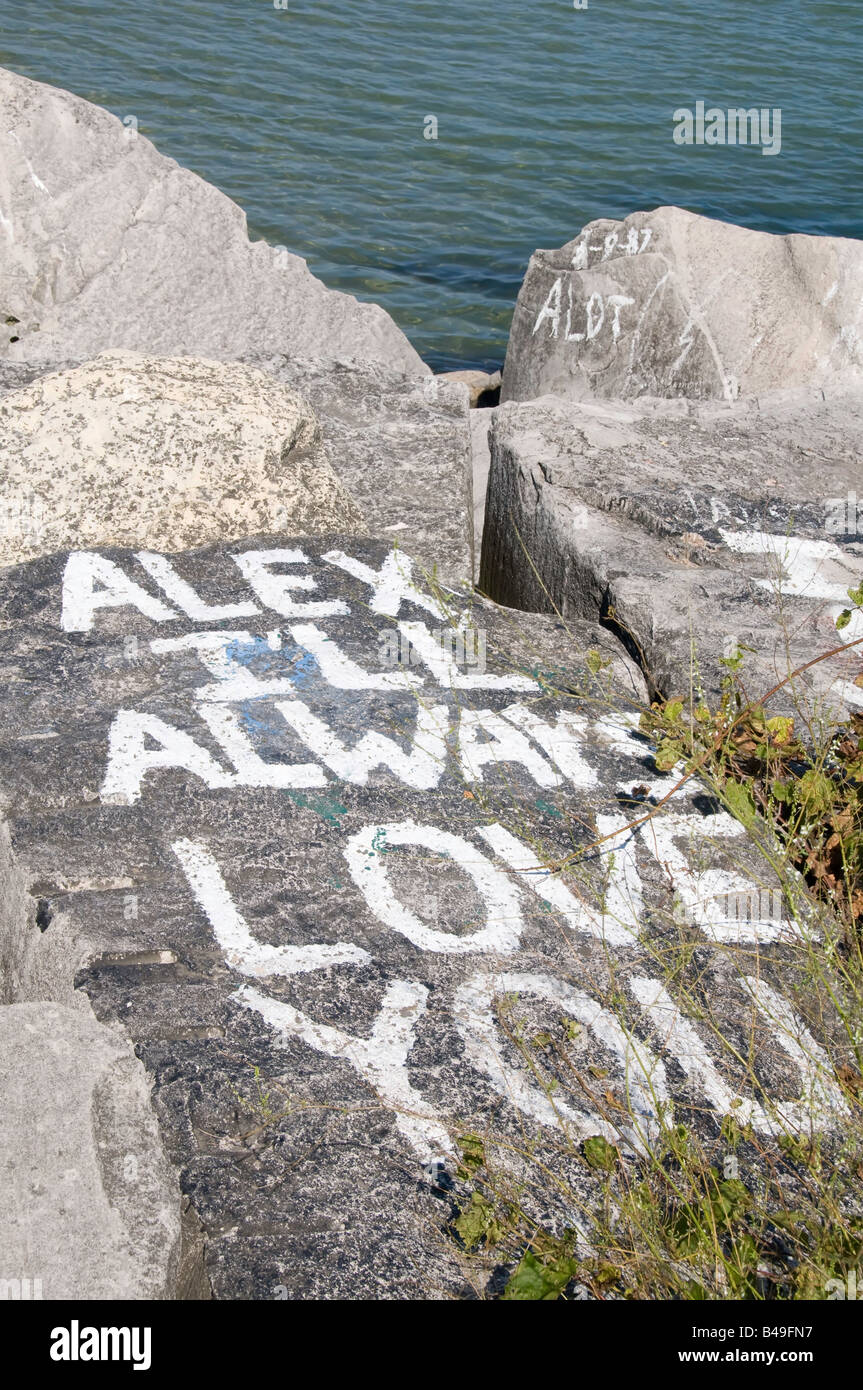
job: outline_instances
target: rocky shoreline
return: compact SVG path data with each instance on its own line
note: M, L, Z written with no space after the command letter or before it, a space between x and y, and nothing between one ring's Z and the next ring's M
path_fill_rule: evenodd
M435 377L383 309L326 289L299 258L248 239L242 210L108 113L70 94L0 71L4 163L0 183L0 700L0 1069L4 1082L0 1277L51 1298L472 1298L465 1247L448 1234L465 1196L461 1136L486 1131L547 1153L557 1124L579 1145L601 1136L635 1166L674 1115L721 1164L729 1115L747 1132L742 1159L760 1172L762 1148L788 1129L836 1138L849 1116L837 1071L854 1061L833 1014L801 968L800 944L835 927L810 904L776 912L780 886L745 831L697 781L674 791L679 771L658 768L638 720L652 699L718 697L728 654L751 648L747 679L763 691L830 644L849 591L863 582L863 549L853 513L863 397L863 242L748 232L670 207L590 224L560 250L535 252L518 299L502 378L463 371ZM820 664L796 684L826 719L863 707L859 648ZM545 1058L561 1028L583 1086L573 1094L530 1066L503 1023L514 997ZM578 1197L579 1231L602 1202L595 1169L567 1160L566 1180ZM636 829L632 817L669 797L667 812ZM685 963L663 971L685 936Z

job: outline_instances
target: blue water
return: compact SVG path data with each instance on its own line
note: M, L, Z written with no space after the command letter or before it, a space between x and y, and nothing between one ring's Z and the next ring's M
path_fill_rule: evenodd
M51 5L1 0L0 62L26 75L71 89L123 116L132 115L160 149L222 188L246 210L252 234L297 251L328 285L383 303L434 367L500 364L513 305L530 251L568 241L589 220L671 202L760 229L863 236L861 103L863 0L824 3L784 0L589 0L586 11L565 0L499 0L488 6L426 0L290 0L286 11L267 0L73 0ZM672 142L672 111L702 99L713 105L782 108L782 151L771 159L755 148L679 147ZM438 117L438 141L422 136L428 115Z

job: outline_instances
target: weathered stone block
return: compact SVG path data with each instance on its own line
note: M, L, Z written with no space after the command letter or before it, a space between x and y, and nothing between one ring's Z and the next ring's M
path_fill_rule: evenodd
M564 1163L573 1207L563 1211L558 1187L546 1195L565 1222L588 1226L602 1187L574 1150L583 1138L604 1134L634 1163L672 1113L718 1155L728 1113L767 1143L782 1125L833 1133L848 1115L831 1070L840 1053L826 1008L798 964L803 919L787 915L743 830L697 786L682 788L659 815L635 826L674 787L635 728L644 694L613 640L591 623L521 615L420 581L407 556L376 540L273 537L177 554L148 569L129 551L59 553L0 573L0 780L13 858L30 912L4 952L23 999L45 953L68 964L101 1022L123 1028L151 1076L164 1140L204 1234L208 1270L217 1298L423 1298L466 1291L459 1251L446 1232L459 1134L488 1132ZM537 1040L548 1035L569 1050L571 1072L555 1072L555 1051ZM561 1122L571 1149L561 1158Z
M110 352L82 366L44 376L0 399L0 449L5 463L0 481L0 563L7 564L74 544L93 546L119 544L176 551L223 536L241 537L266 529L311 534L365 529L361 512L320 453L321 427L307 402L266 375L245 365L198 361L190 358L157 359Z
M503 377L503 400L527 400L551 393L575 400L651 396L725 400L789 387L863 387L863 242L842 238L767 234L705 218L675 207L633 213L623 221L604 219L589 224L560 250L539 250L533 254L515 309Z
M137 1300L169 1297L174 1293L180 1253L180 1190L165 1157L150 1100L151 1081L120 1030L98 1023L91 1012L46 1001L0 1005L0 1280L4 1286L2 1296L62 1300Z
M418 377L429 370L384 309L327 289L289 249L248 240L245 213L221 192L159 152L134 126L70 93L0 69L0 211L0 322L4 327L0 357L42 362L91 357L109 348L127 348L151 355L238 358L249 352L279 352L375 363Z
M606 622L618 632L641 664L653 693L686 697L701 688L716 702L725 670L720 660L745 647L744 682L754 699L816 656L863 635L860 614L840 633L834 622L863 576L863 535L846 511L856 489L863 398L856 394L826 398L816 392L784 394L732 407L681 403L583 403L578 409L550 398L531 404L510 403L496 412L480 584L498 603ZM796 682L797 694L816 701L827 718L862 706L860 647L814 667ZM770 703L773 713L791 707L793 690L788 686Z

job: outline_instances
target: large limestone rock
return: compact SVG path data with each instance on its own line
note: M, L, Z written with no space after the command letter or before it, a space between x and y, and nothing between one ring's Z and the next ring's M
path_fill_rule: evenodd
M672 788L634 728L644 693L615 640L591 622L521 615L423 583L391 541L277 536L174 555L146 568L130 550L52 555L0 573L0 790L26 919L2 950L19 999L64 969L102 1023L121 1026L148 1070L166 1145L203 1229L207 1272L217 1298L423 1298L470 1293L450 1227L454 1202L468 1201L454 1160L458 1136L472 1130L511 1154L530 1148L561 1177L540 1199L564 1225L590 1231L591 1211L605 1208L602 1179L575 1152L581 1139L601 1134L622 1146L630 1174L664 1113L696 1132L706 1160L722 1167L724 1114L754 1128L735 1151L748 1182L777 1126L823 1132L823 1162L847 1116L831 1069L845 1057L831 1038L829 1010L798 963L796 928L780 913L729 907L765 880L742 829L697 788L683 788L642 831L627 824ZM540 869L599 839L603 843L555 874ZM572 1140L569 1158L558 1144L561 1116Z
M226 536L241 537L265 529L317 534L364 529L361 513L320 452L320 426L310 406L298 395L248 366L188 359L147 359L131 353L109 353L77 368L48 375L0 399L0 450L4 463L0 486L0 565L67 547L120 544L174 550Z
M150 1083L128 1040L84 1011L48 1001L0 1005L0 1279L5 1281L2 1297L56 1300L138 1300L170 1297L175 1291L180 1251L180 1190L162 1151L157 1123L150 1104Z
M604 219L591 223L560 250L538 250L532 257L516 306L504 371L502 399L526 400L550 393L576 400L651 396L733 400L738 396L800 386L863 387L863 241L802 235L775 236L701 217L671 206L649 212L636 212L622 221Z
M477 575L487 460L483 469L471 464L472 425L489 411L470 411L466 386L438 377L411 378L376 365L333 364L320 359L251 354L244 361L304 397L321 424L320 455L357 503L371 533L392 536L429 572L436 571L449 581L468 582ZM0 362L0 399L47 374L45 365ZM22 519L9 518L6 529L26 529L30 523L26 511ZM74 360L61 364L67 371L81 364ZM477 530L472 535L472 512ZM347 513L339 528L347 526ZM215 533L225 539L229 531Z
M839 633L834 623L863 577L863 505L858 524L856 498L863 398L812 393L781 394L733 407L687 403L583 403L577 410L550 397L533 403L508 403L496 412L480 586L497 601L528 609L607 621L645 668L653 694L684 697L701 688L716 702L725 670L720 661L745 647L745 685L754 699L821 653L863 635L859 614ZM838 717L863 705L860 647L813 668L775 696L769 709L777 713L793 705L792 690Z
M283 352L379 363L416 376L429 371L384 309L329 290L309 272L305 262L285 249L248 241L245 213L222 193L160 153L133 126L70 93L0 70L0 325L0 357L37 361L93 356L108 348L127 348L146 353L233 359L249 352Z
M320 360L255 356L247 359L309 400L322 424L323 451L336 475L357 502L372 534L391 537L429 572L436 571L449 580L471 581L480 559L472 522L474 506L471 447L471 422L476 412L469 409L469 394L464 384L439 377L407 378L377 366L328 365Z

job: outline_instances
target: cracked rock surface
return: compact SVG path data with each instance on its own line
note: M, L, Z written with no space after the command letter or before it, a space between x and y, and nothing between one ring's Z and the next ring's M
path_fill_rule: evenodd
M282 534L175 554L149 572L129 550L51 555L0 573L0 789L10 842L2 876L18 909L5 922L0 951L11 1009L46 999L87 1002L102 1025L123 1031L149 1074L165 1150L200 1232L207 1275L217 1299L472 1297L470 1279L447 1228L458 1135L492 1129L508 1144L536 1135L537 1153L551 1159L561 1110L575 1140L608 1134L632 1163L666 1102L712 1146L729 1111L769 1134L768 1100L798 1106L830 1019L798 974L787 921L729 913L727 898L764 884L744 831L692 784L641 834L627 822L671 788L635 727L645 691L614 639L591 623L520 614L422 583L405 555L384 542L347 536L288 540ZM513 1038L515 1023L528 1037L569 1039L579 1084L572 1088L540 1049L529 1067ZM599 1178L575 1155L566 1169L580 1216L601 1200ZM835 1126L843 1101L824 1080L800 1123ZM556 875L541 870L601 835L604 845ZM674 981L662 974L683 934L687 945ZM756 1058L756 1091L734 1057ZM804 1042L795 1053L775 1011ZM689 1013L689 1033L675 1032L676 1008Z
M655 694L684 697L700 687L716 702L724 670L719 660L746 646L744 683L755 698L813 656L863 635L859 614L840 634L834 622L863 576L863 551L854 517L848 527L847 498L856 489L863 396L808 392L783 393L730 406L676 402L586 402L577 407L553 398L502 407L495 413L480 587L498 601L517 607L610 622L638 658ZM860 651L855 649L804 674L798 687L837 715L863 704ZM770 702L774 714L790 706L787 689Z

